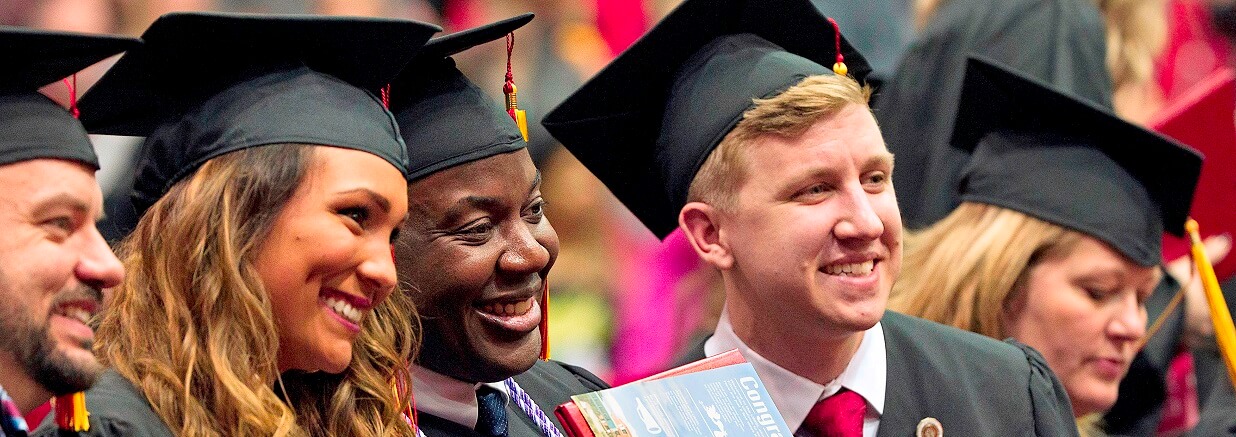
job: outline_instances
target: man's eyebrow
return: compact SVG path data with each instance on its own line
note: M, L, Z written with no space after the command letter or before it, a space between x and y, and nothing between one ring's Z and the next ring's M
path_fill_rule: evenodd
M391 209L391 201L378 193L367 188L356 188L356 189L341 191L336 194L350 194L359 193L367 195L371 201L377 204L382 209L384 213L389 213Z
M542 172L538 169L536 173L535 177L528 191L528 196L530 196L540 187L542 180Z
M496 197L484 196L464 196L458 200L444 211L440 224L441 225L454 222L467 211L472 209L485 210L491 210L501 207L502 201Z
M62 192L37 201L34 211L36 214L45 212L47 210L58 207L67 207L79 214L87 214L91 210L90 205L78 197ZM99 216L103 214L100 211Z
M885 152L875 155L868 159L866 163L868 168L881 165L889 167L893 167L895 160L893 153Z

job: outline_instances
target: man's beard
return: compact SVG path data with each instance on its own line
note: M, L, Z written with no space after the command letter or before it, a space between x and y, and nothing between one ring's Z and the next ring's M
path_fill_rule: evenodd
M37 383L55 396L64 395L86 390L93 385L103 368L97 361L84 362L71 359L64 351L57 349L57 343L50 333L50 316L41 324L32 319L31 309L24 307L16 307L0 302L0 350L12 355L20 367ZM97 299L102 296L100 291L86 286L80 286L74 290L60 292L50 308L54 308L65 300L78 300L84 297ZM87 351L91 351L92 343L80 344ZM0 286L5 286L4 279L0 276Z

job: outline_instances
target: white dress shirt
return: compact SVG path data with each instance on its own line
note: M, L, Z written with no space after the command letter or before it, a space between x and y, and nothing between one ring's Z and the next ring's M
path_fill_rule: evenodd
M798 431L815 403L836 393L843 387L860 395L868 403L863 425L863 437L876 437L884 404L886 388L886 355L884 334L880 322L865 332L858 349L844 370L835 380L823 385L791 372L763 357L751 349L736 334L724 310L713 336L706 341L704 349L707 356L713 356L736 348L754 368L789 428Z
M478 421L479 409L476 392L483 385L492 387L502 393L505 405L511 399L506 385L501 382L491 383L469 383L449 377L416 365L411 365L413 380L412 390L418 412L432 415L464 426L474 430Z

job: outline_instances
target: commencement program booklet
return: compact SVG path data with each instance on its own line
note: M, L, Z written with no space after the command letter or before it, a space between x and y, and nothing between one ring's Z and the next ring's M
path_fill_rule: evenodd
M790 437L794 434L788 429L750 363L741 363L659 379L642 381L606 390L579 395L571 397L595 437L686 437L705 436L718 437L735 436Z

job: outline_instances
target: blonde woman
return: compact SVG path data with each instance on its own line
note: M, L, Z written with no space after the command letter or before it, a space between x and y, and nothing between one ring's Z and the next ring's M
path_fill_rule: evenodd
M1068 392L1077 419L1104 412L1114 404L1120 382L1145 336L1146 300L1160 280L1161 232L1181 233L1202 162L1196 152L1123 121L1106 110L1064 94L995 63L970 60L953 144L973 154L962 175L961 206L944 219L914 236L907 245L906 265L910 266L894 289L890 308L996 338L1014 338L1040 351Z
M110 369L87 395L92 435L365 436L414 434L401 415L409 404L396 388L407 386L406 366L416 343L409 306L392 304L397 281L391 245L407 212L408 153L382 100L368 91L392 77L436 28L409 21L342 18L174 14L160 18L143 36L149 44L119 61L82 105L94 106L100 115L84 122L100 132L148 135L133 198L141 219L120 250L124 264L134 271L116 290L100 326L96 350ZM365 46L339 45L345 35Z

